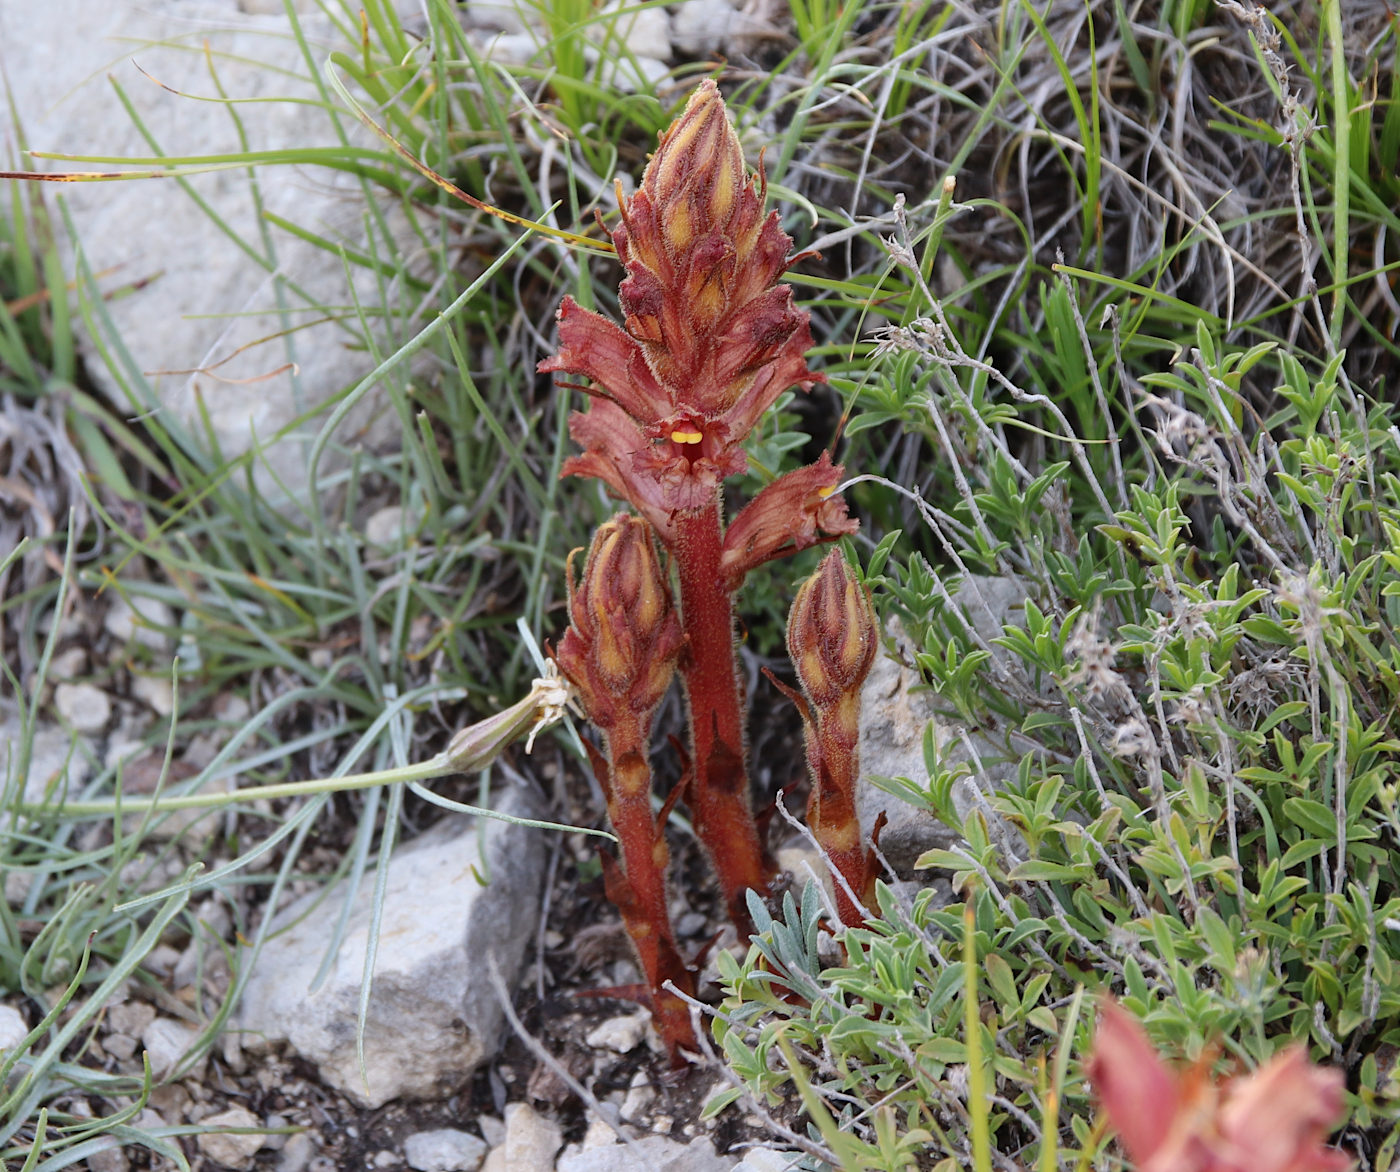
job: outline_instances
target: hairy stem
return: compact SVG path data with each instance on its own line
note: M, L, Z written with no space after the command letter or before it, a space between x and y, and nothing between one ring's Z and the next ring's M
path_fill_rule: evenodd
M652 779L646 752L648 720L628 712L607 731L610 777L603 779L609 817L619 840L622 868L607 864L605 877L609 899L619 907L651 990L653 1023L673 1056L680 1047L696 1048L688 1006L680 997L661 987L669 980L684 994L694 996L694 978L680 955L669 918L666 875L670 857L664 835L664 819L659 823L651 808Z
M681 620L689 638L689 654L683 667L691 714L694 778L688 801L697 833L712 856L732 919L742 935L750 925L744 893L749 889L767 892L769 873L753 816L745 760L745 740L739 680L736 669L732 599L724 587L720 564L722 540L718 497L712 507L678 517L675 559L679 571Z

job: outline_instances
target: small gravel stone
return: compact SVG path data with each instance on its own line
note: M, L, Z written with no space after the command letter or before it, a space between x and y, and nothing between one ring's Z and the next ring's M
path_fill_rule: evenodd
M487 1145L484 1140L460 1130L446 1128L416 1133L404 1140L404 1154L410 1166L423 1172L472 1172L479 1167L487 1152Z
M476 1123L483 1137L488 1145L493 1148L499 1147L504 1144L506 1136L506 1128L504 1123L500 1118L490 1115L482 1115L477 1118Z
M50 661L48 672L48 678L54 681L70 681L84 674L88 668L88 653L86 647L78 646L69 648L54 655Z
M552 1167L554 1157L564 1142L559 1124L542 1116L526 1103L507 1105L505 1113L506 1139L503 1148L506 1172L541 1172Z
M682 937L695 937L704 933L708 925L708 919L704 914L692 911L684 913L676 922L676 933Z
M104 729L111 717L111 701L105 692L90 684L77 684L61 683L54 690L54 706L61 718L77 731L84 733L94 733Z
M254 1156L263 1145L265 1137L260 1134L232 1134L223 1132L199 1134L197 1143L202 1153L210 1159L234 1168L250 1167ZM260 1119L244 1107L232 1107L200 1120L201 1126L220 1128L255 1128L261 1126Z
M288 1137L278 1156L277 1165L277 1172L304 1172L316 1154L318 1148L313 1138L308 1133L297 1133Z
M23 1016L13 1007L0 1005L0 1052L12 1051L28 1036L29 1029Z
M368 518L365 525L365 538L370 544L385 548L391 548L397 546L406 527L406 511L400 506L395 505L380 509Z
M113 1141L111 1146L92 1153L87 1157L86 1166L91 1172L127 1172L128 1164L126 1153L120 1145Z
M172 628L175 623L173 611L165 602L134 594L129 601L119 595L111 595L111 600L103 622L104 630L123 645L133 641L155 649L165 649L168 644L168 637L161 628Z
M789 1172L797 1166L802 1157L801 1152L781 1151L769 1148L760 1147L751 1149L745 1153L744 1159L734 1168L732 1172Z
M606 1049L626 1054L644 1041L650 1014L643 1012L638 1014L608 1019L590 1031L585 1040L589 1046L599 1049Z
M108 1054L120 1061L125 1061L133 1057L139 1044L136 1038L122 1033L112 1033L103 1038L102 1047Z
M157 1016L155 1008L145 1001L129 1000L110 1007L107 1012L106 1023L113 1032L139 1037Z
M198 1036L197 1031L170 1018L157 1018L142 1032L141 1041L149 1055L153 1077L160 1079L172 1071L188 1052Z
M160 716L170 716L174 707L174 693L169 679L164 677L146 676L136 676L131 683L131 695L144 703Z

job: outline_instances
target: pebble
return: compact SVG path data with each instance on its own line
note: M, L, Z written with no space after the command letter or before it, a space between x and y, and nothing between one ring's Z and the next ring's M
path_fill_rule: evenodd
M169 677L137 676L132 681L130 690L133 697L143 702L160 716L169 716L174 710L174 693Z
M708 925L708 918L702 913L691 911L680 916L676 923L676 933L683 938L698 937L704 933Z
M102 1041L102 1047L110 1055L120 1061L125 1061L133 1057L139 1044L136 1038L122 1033L112 1033L104 1037Z
M88 653L86 647L76 646L57 653L51 658L48 671L48 678L55 681L70 681L86 673L88 666Z
M174 1069L190 1050L198 1036L197 1031L173 1019L157 1017L142 1031L141 1042L149 1056L153 1078L162 1079Z
M644 1040L650 1016L647 1011L636 1014L608 1019L590 1031L585 1040L588 1045L596 1049L606 1049L625 1054L638 1046Z
M100 689L90 684L59 683L54 690L54 706L61 718L75 730L84 733L94 733L102 730L110 719L112 710L110 698Z
M397 547L406 528L406 512L401 506L391 505L377 511L369 517L365 524L364 534L368 543L383 548L392 548Z
M86 1160L86 1167L92 1172L126 1172L129 1166L125 1150L113 1140L112 1145L89 1154Z
M423 1172L473 1172L480 1166L487 1152L487 1145L484 1140L460 1130L445 1128L411 1134L404 1142L404 1154L410 1166Z
M253 1157L263 1145L266 1137L260 1134L233 1134L221 1132L199 1134L196 1142L202 1153L211 1160L236 1168L250 1167ZM244 1107L236 1106L202 1119L199 1124L204 1127L253 1128L261 1126L260 1119Z
M316 1153L316 1144L310 1135L303 1132L289 1136L280 1151L277 1162L277 1172L304 1172Z
M0 1005L0 1052L6 1052L14 1049L21 1044L30 1032L23 1016L13 1007Z
M175 624L173 610L163 601L139 595L132 595L129 600L119 595L110 595L111 600L102 624L108 634L124 645L133 641L154 649L165 649L169 638L161 628L172 628Z
M139 1037L157 1016L155 1008L144 1001L129 1000L109 1007L106 1017L107 1027L114 1032Z
M797 1167L798 1163L803 1157L802 1152L782 1151L764 1147L757 1147L746 1152L742 1161L734 1168L732 1172L789 1172Z
M495 1150L504 1154L504 1172L541 1172L552 1167L555 1155L563 1145L562 1133L558 1124L542 1116L526 1103L509 1104L505 1110L506 1136L504 1146Z

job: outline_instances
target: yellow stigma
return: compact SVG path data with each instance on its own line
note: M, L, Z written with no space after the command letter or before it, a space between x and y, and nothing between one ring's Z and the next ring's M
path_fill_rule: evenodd
M671 432L670 438L673 442L681 444L697 444L701 442L703 437L701 432L693 429L683 430L678 429Z
M836 486L823 486L818 488L817 493L821 499L827 499L836 492Z

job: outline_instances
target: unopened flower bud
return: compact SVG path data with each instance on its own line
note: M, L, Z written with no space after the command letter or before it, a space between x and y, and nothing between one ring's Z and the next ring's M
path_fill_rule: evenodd
M726 224L733 213L746 178L741 144L727 117L722 99L714 82L702 83L689 99L682 114L665 133L644 174L642 185L661 217L668 239L678 251L689 247L703 227Z
M663 698L683 639L663 570L646 523L633 516L619 513L598 529L591 544L581 580L569 582L571 626L559 648L558 659L563 670L577 686L591 718L604 727L619 703L636 712L650 711Z
M791 609L787 633L789 652L801 683L812 705L819 711L836 705L844 697L856 696L872 666L878 643L878 624L868 591L857 579L839 551L833 550L824 559L815 574L802 584Z

